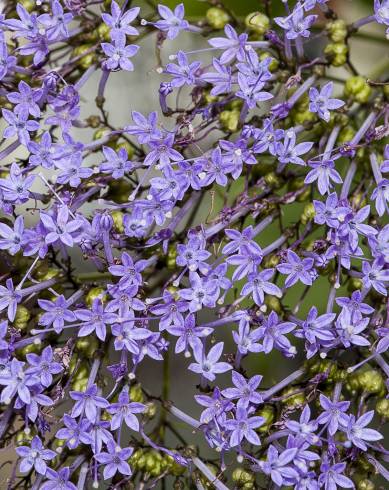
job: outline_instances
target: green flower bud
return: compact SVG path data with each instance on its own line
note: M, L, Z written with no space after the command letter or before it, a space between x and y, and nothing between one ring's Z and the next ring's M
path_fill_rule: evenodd
M95 129L99 127L101 122L100 117L97 115L91 115L86 119L86 123L92 128Z
M270 63L268 68L271 73L276 72L279 67L279 61L275 58L273 57L271 53L265 51L260 54L259 59L262 61L270 57L272 58L272 61Z
M140 384L134 384L136 385L132 385L130 389L130 397L131 401L139 403L143 403L144 401L144 397L141 386Z
M355 130L352 128L348 126L341 129L341 130L339 133L338 140L337 140L339 144L347 143L347 142L351 141L355 134Z
M274 171L267 173L264 177L265 182L270 188L275 189L280 189L283 185L283 183L281 179Z
M324 53L332 66L338 67L342 66L346 63L347 59L348 49L347 45L343 43L329 43L324 50Z
M384 391L385 385L383 378L378 370L370 369L363 372L358 372L358 378L359 384L362 390L369 393L376 394Z
M364 478L357 483L357 490L373 490L375 489L375 485L374 484L371 480Z
M15 442L16 446L18 446L29 445L34 437L35 433L34 429L33 429L28 433L24 432L24 430L19 430L16 434L15 438Z
M305 404L306 402L305 394L304 393L300 393L292 394L296 392L297 388L295 387L289 387L282 392L282 397L287 397L282 400L282 403L288 407L292 408L293 407L299 407ZM290 396L286 396L289 395L290 393Z
M29 13L31 12L35 9L36 5L36 3L32 0L22 0L19 2Z
M272 255L267 255L263 260L263 264L264 268L274 268L279 264L280 260L280 258L275 254L270 254Z
M296 191L302 189L305 185L304 181L305 177L301 176L303 177L296 177L293 179L288 180L288 184L287 185L288 191Z
M175 270L176 268L177 250L175 245L174 244L170 244L168 248L168 251L166 261L167 266L169 270Z
M257 432L261 433L265 433L269 431L275 419L275 413L274 408L270 405L264 405L263 407L256 412L256 416L261 416L264 420L264 424L257 429Z
M92 358L98 347L98 341L95 336L89 336L85 337L82 337L77 340L75 346L76 351L83 355L84 355L85 358Z
M384 96L387 98L385 99L389 99L389 84L387 84L383 86L383 88Z
M345 84L344 91L345 96L353 98L356 102L360 103L364 103L368 102L372 92L371 87L367 83L365 78L361 76L352 76L347 80Z
M348 378L345 384L346 389L353 395L355 395L359 392L361 387L360 386L358 375L354 374L353 374L348 377Z
M34 342L22 348L16 350L16 356L25 358L27 354L34 353L39 353L42 349L42 344L41 342L37 343Z
M107 299L107 295L105 293L105 288L101 287L95 287L90 289L87 294L85 300L86 303L88 307L91 307L94 300L99 298L100 299L101 299L103 303L105 303Z
M219 121L223 130L225 131L232 132L232 133L237 131L239 124L240 115L240 111L236 110L225 110L220 113L219 117Z
M114 180L109 183L109 191L106 198L113 200L118 203L126 203L133 188L131 184L123 179L118 180Z
M110 29L105 23L101 22L98 26L97 29L97 33L99 38L102 40L109 42L110 40Z
M135 151L133 146L126 140L122 141L115 144L115 150L118 151L122 148L123 148L126 150L128 157L129 161L130 160L133 158Z
M119 211L111 211L111 215L113 219L113 225L114 231L116 231L118 233L123 233L124 229L123 220L124 215L123 212Z
M270 26L270 21L268 17L264 14L260 12L255 12L247 15L245 19L245 24L248 29L261 36L269 30Z
M94 63L97 61L97 57L96 53L92 51L81 57L77 62L80 67L86 70L88 68ZM78 57L92 48L92 44L82 44L84 45L76 46L73 51L73 55L74 57Z
M164 457L165 464L170 474L177 477L182 475L185 473L186 469L185 467L178 464L173 457L167 454Z
M305 205L303 212L301 216L301 223L305 225L306 224L310 221L314 219L315 213L315 209L313 203L309 203Z
M146 409L144 413L145 417L149 418L150 419L154 418L157 412L157 407L155 403L153 402L148 402L146 405Z
M345 21L341 19L336 20L328 23L326 27L326 28L328 35L333 42L338 43L343 42L346 38L348 33L347 29L347 25Z
M379 400L378 400L375 408L378 415L386 419L389 419L389 399L383 398Z
M253 484L255 481L255 475L251 472L243 468L239 467L234 470L232 474L232 478L233 482L237 484L238 488L242 488L245 484L249 483Z
M309 186L308 186L297 196L296 201L299 202L305 202L309 200L311 195L311 190Z
M265 304L269 311L274 311L278 314L281 314L282 310L282 306L280 301L278 297L270 295L266 295L265 300Z
M213 8L209 8L206 12L206 19L209 25L214 29L220 30L224 28L225 26L229 21L229 16L223 9L216 7L211 7Z
M359 289L360 290L362 289L363 285L362 280L358 278L352 277L350 277L348 282L348 286L347 288L349 292L352 292Z
M316 122L317 118L316 114L309 111L309 109L307 109L303 111L299 110L295 110L291 112L292 119L294 124L299 125L306 125L307 123L311 123Z
M30 320L31 316L30 312L26 307L22 305L18 305L16 312L16 315L13 324L15 328L21 329L21 330L26 328L29 320Z

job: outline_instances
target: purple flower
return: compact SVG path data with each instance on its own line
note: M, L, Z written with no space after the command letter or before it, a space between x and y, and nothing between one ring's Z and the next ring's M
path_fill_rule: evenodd
M48 468L45 475L48 480L41 485L40 490L77 490L77 486L69 481L70 475L70 467L64 467L56 471L55 471L50 468Z
M104 465L104 473L103 471L104 480L110 479L118 472L122 475L129 476L133 473L127 461L133 452L133 449L128 447L126 448L120 448L113 440L109 440L107 444L107 448L108 452L101 452L95 456L96 460Z
M389 213L388 207L389 197L389 179L381 179L378 183L371 196L371 199L375 200L375 205L377 212L380 217L384 215Z
M91 423L85 418L78 421L72 417L67 414L63 415L63 422L65 427L58 430L55 436L58 439L66 441L66 444L69 449L75 449L81 442L88 445L91 441L89 433L91 425Z
M378 23L388 26L386 33L387 37L389 34L389 1L387 0L374 0L374 6L375 18Z
M101 43L101 46L105 55L108 57L103 63L103 64L106 69L111 71L119 69L130 71L134 71L134 64L128 59L136 55L140 47L136 45L126 45L126 37L121 35L114 38L112 43Z
M320 486L324 486L324 490L336 490L338 486L342 488L355 488L354 484L351 479L350 479L343 474L346 468L346 463L338 463L331 466L326 462L321 465L321 473L319 477L319 482Z
M0 80L1 80L6 76L8 72L10 72L15 65L16 61L16 57L8 55L8 51L6 42L1 38L0 39ZM19 3L18 6L20 5Z
M30 353L26 355L26 358L30 367L26 370L26 374L34 375L39 378L40 382L44 387L48 387L52 384L53 380L53 374L58 374L63 371L63 367L60 363L53 361L53 351L51 346L46 346L43 350L40 356L34 353Z
M305 321L301 322L301 328L295 332L295 337L305 338L308 342L312 344L316 342L317 340L327 342L333 340L334 336L329 327L331 326L337 314L332 313L328 313L318 316L318 310L314 305L310 310Z
M135 7L123 12L117 2L113 0L111 3L111 15L106 13L102 13L101 17L104 22L110 29L110 33L112 40L118 36L128 35L131 36L135 36L139 34L138 30L130 25L137 16L138 16L140 9L139 7Z
M130 402L128 386L125 386L120 393L118 398L118 402L111 404L107 409L108 413L113 415L111 419L111 430L115 430L119 429L122 425L124 421L127 426L135 431L139 431L139 424L138 420L134 414L144 412L146 408L143 404L135 402Z
M262 379L262 376L256 375L247 380L242 375L235 371L232 371L232 381L235 387L231 388L224 389L222 392L223 396L229 399L238 399L237 405L238 407L247 408L251 404L257 405L263 402L262 396L255 391L258 387Z
M196 74L199 69L201 65L201 62L193 62L189 64L188 59L186 55L183 51L178 51L177 58L178 64L172 63L167 64L165 72L173 77L171 81L171 86L178 88L184 85L194 85L196 80Z
M174 324L166 327L166 330L172 335L179 337L176 343L175 349L175 353L179 353L185 351L185 356L190 357L189 346L194 350L195 345L202 347L201 339L199 339L206 337L212 333L213 329L209 327L196 326L195 314L188 314L183 323Z
M297 3L291 14L284 18L282 17L276 17L274 20L278 25L286 31L286 37L291 40L296 39L302 37L308 38L310 35L309 28L313 25L316 20L318 16L316 15L309 15L304 18L304 11L300 3Z
M331 436L334 436L338 430L339 426L343 428L347 427L348 421L348 417L346 413L351 403L347 401L334 402L324 395L320 393L320 404L323 410L317 419L318 424L324 424L328 427L328 431Z
M39 306L46 312L41 316L39 320L39 324L48 327L52 325L56 333L60 333L63 329L66 322L73 322L76 320L76 316L74 312L69 309L67 301L63 295L59 295L54 302L46 300L40 299L38 301Z
M119 284L120 289L124 290L132 285L140 286L142 283L142 279L141 272L146 268L148 264L148 260L141 260L134 262L130 255L126 252L123 252L121 256L121 261L122 265L111 265L108 269L111 274L115 276L120 277Z
M193 350L196 363L191 363L188 368L190 370L201 375L210 381L214 381L216 377L215 375L225 372L232 369L231 365L225 362L218 362L223 352L224 342L219 342L210 349L208 355L205 354L204 347L201 345L195 344Z
M98 395L98 388L96 384L94 384L87 388L84 392L70 391L69 393L71 398L77 402L73 406L71 414L72 417L76 417L85 415L89 421L94 422L96 418L99 408L105 408L109 407L109 402L102 397Z
M307 175L304 181L305 184L309 184L315 182L317 179L318 191L323 195L330 192L333 186L332 185L331 180L338 184L343 182L341 177L335 168L335 164L333 160L322 160L317 162L315 161L308 161L308 164L312 169Z
M201 182L201 186L203 187L207 186L216 181L216 183L224 187L228 184L228 179L227 174L233 171L233 165L229 162L224 159L222 155L221 149L218 147L212 151L211 155L206 158L201 158L196 161L202 164L203 170L200 174Z
M303 142L296 145L296 134L293 129L289 129L289 130L285 132L284 141L283 143L279 142L277 144L276 149L279 162L283 165L288 163L292 163L298 165L305 165L304 160L300 156L310 151L313 145L313 142Z
M34 141L30 141L28 145L28 149L30 153L29 159L29 163L35 166L41 165L45 168L53 168L55 161L55 149L52 143L52 139L50 133L46 131L42 135L39 143Z
M339 315L336 321L336 329L340 339L344 346L348 349L351 345L364 346L369 346L370 342L364 337L359 334L365 330L370 320L367 318L359 318L353 319L349 310L343 309Z
M6 286L0 285L0 312L7 308L7 313L9 321L13 322L15 318L18 303L20 303L22 299L22 295L17 289L15 290L12 279L10 278L6 280Z
M22 171L16 163L12 163L9 175L7 178L0 179L0 188L2 189L5 199L15 204L25 203L29 198L30 196L29 188L30 189L35 179L35 175L33 174L28 176L24 178Z
M338 305L349 310L352 316L352 320L362 318L362 315L370 315L376 310L366 303L363 303L363 298L360 290L357 290L352 293L351 298L345 297L340 297L335 300Z
M56 218L54 218L48 214L41 212L40 214L40 218L47 231L47 234L45 240L47 244L56 244L58 241L67 246L72 247L74 242L74 238L73 233L77 231L82 225L81 219L73 219L69 220L70 210L65 204L59 207Z
M90 177L93 173L92 168L84 167L83 164L83 158L81 152L77 152L70 155L69 159L58 161L58 160L54 162L56 168L60 169L61 171L57 177L57 183L62 184L68 184L72 187L78 187L80 184L82 179L86 179Z
M262 254L262 251L259 245L252 239L254 239L253 226L248 226L240 232L234 229L226 229L225 233L229 240L227 244L222 248L222 254L229 255L237 251L241 251L242 247L244 246L246 250L258 255Z
M0 399L1 403L10 404L14 396L17 394L21 401L27 404L31 403L31 387L38 382L37 378L26 374L24 370L25 363L13 358L4 371L0 373L0 385L5 386L2 391Z
M306 442L310 444L314 444L319 441L319 437L315 433L319 424L314 420L310 420L311 416L311 411L308 404L306 405L301 414L299 422L292 420L288 420L285 424L287 428L293 433L301 440Z
M144 161L144 165L149 166L155 163L155 162L159 162L159 168L163 169L164 168L170 165L172 161L176 162L184 159L182 155L179 152L172 148L174 141L175 137L174 133L168 133L163 137L156 139L150 140L148 143L151 149L151 150L147 155Z
M132 162L128 160L128 156L127 152L125 148L120 148L117 153L110 147L103 146L103 152L106 160L100 164L100 171L106 173L110 173L114 179L119 179L124 177L125 173L129 173L133 170L134 166Z
M254 84L250 84L247 76L241 73L238 73L238 82L240 90L236 92L236 96L244 100L247 105L248 109L254 109L258 102L262 102L270 99L274 97L271 93L262 90L264 86L264 82L258 81L257 80Z
M233 404L228 400L224 399L221 395L220 390L216 387L213 392L212 396L202 395L195 395L195 398L198 403L206 408L202 413L200 419L201 423L205 424L209 424L213 419L218 418L223 414L233 408Z
M100 298L94 299L90 311L89 309L75 310L75 314L77 318L81 323L78 333L78 337L84 337L89 335L95 330L96 335L100 340L105 341L106 335L106 325L114 323L117 318L116 314L108 312L105 309Z
M267 461L259 461L258 465L265 475L269 475L275 484L281 488L284 484L288 487L288 482L298 477L297 471L289 465L293 460L297 452L296 448L287 449L279 453L273 445L270 445L267 452Z
M40 126L38 122L33 120L28 120L28 115L23 112L15 113L7 109L2 109L3 118L7 121L8 125L3 133L3 137L7 139L17 135L19 141L22 145L27 146L30 140L30 133L38 130Z
M213 68L217 71L213 72L210 72L200 75L201 80L211 84L213 87L210 92L211 95L215 96L223 94L229 94L232 89L232 84L233 80L232 75L232 70L230 66L226 66L221 63L217 58L213 58Z
M184 323L184 319L182 313L188 310L187 302L183 301L176 301L171 293L166 289L163 294L163 299L164 303L160 303L156 305L151 306L150 310L152 314L160 316L159 321L159 328L161 331L166 329L170 326L180 326Z
M236 410L235 419L229 419L225 421L224 425L227 429L232 431L230 437L230 443L231 447L240 445L245 438L250 443L257 446L261 445L260 438L254 430L264 424L265 421L263 417L257 416L249 417L249 414L246 408L238 407Z
M283 274L287 274L288 276L285 281L285 287L288 288L300 281L304 284L309 286L313 284L311 272L315 261L311 258L300 259L294 251L288 249L287 254L287 262L277 265L277 270Z
M126 321L120 324L114 324L112 327L112 334L116 337L114 342L115 350L121 350L125 349L133 354L139 354L140 349L139 345L142 340L149 339L152 334L148 329L135 327L135 322L130 319L134 317L132 310L126 317Z
M216 280L209 280L206 278L202 278L195 272L190 272L189 276L190 284L190 288L178 290L180 297L188 301L189 301L189 311L193 313L199 310L204 306L209 308L214 307L219 294L219 288Z
M0 223L0 250L7 250L11 255L15 255L20 249L23 241L24 225L24 220L23 216L18 216L15 220L13 229L4 223Z
M135 124L134 126L125 126L125 132L131 135L135 135L137 138L139 143L143 144L148 143L152 140L157 139L161 137L161 131L157 127L157 117L158 117L156 112L151 112L147 118L140 113L136 111L132 111L132 118Z
M322 201L313 200L315 211L315 223L322 225L324 223L328 226L333 228L337 228L340 226L340 222L343 222L345 217L349 212L349 208L345 206L339 201L336 193L334 192L329 195L326 199L326 203L320 202Z
M158 29L166 33L167 38L171 40L176 38L181 30L188 30L190 26L188 22L184 19L185 11L182 3L175 6L174 12L166 6L159 4L158 9L159 15L163 18L154 24Z
M377 259L371 264L366 261L362 261L362 271L363 275L362 279L364 288L372 288L382 295L387 296L387 288L385 285L385 283L389 282L389 269L384 269L385 265L383 259Z
M48 14L43 14L38 17L39 23L44 25L47 30L48 39L53 40L53 41L59 39L63 37L65 38L69 37L69 32L67 26L73 19L73 14L69 12L64 13L63 8L59 1L55 0L51 2L52 15Z
M263 125L263 129L259 131L259 133L255 135L255 141L253 147L253 152L258 153L271 152L269 153L275 156L277 154L278 142L283 138L285 133L283 129L274 129L273 124L271 119L265 119Z
M294 322L280 322L276 312L272 311L268 317L263 321L263 326L258 329L262 338L263 350L268 355L273 349L275 347L281 351L285 356L290 357L294 356L297 352L295 347L292 346L285 334L292 332L296 326Z
M18 85L19 92L12 92L7 95L7 98L11 103L16 104L14 108L14 113L22 115L27 120L29 115L37 118L40 117L40 110L39 106L37 102L41 99L42 95L42 90L32 90L30 86L24 81L20 81Z
M330 110L334 110L339 108L343 106L345 102L339 99L330 99L333 91L333 82L329 82L323 86L320 91L314 87L310 87L309 94L310 103L309 108L310 112L317 113L320 118L327 122L330 120Z
M225 35L226 33L226 38L220 37L212 38L207 42L213 47L218 48L224 51L220 57L220 64L226 64L230 63L236 58L240 61L244 61L246 58L246 53L245 49L248 37L249 36L245 33L238 35L234 28L231 25L227 24L224 29Z
M47 468L46 461L54 459L56 457L56 453L53 450L45 449L40 438L38 436L34 436L31 442L30 447L26 446L21 446L16 448L16 452L22 459L19 468L22 473L27 473L33 468L38 474L45 475Z
M238 348L239 353L245 355L249 352L263 352L263 346L259 342L263 336L263 330L259 328L250 331L250 323L246 318L242 318L239 322L239 327L238 332L233 331L233 338Z
M200 268L206 269L206 264L203 262L210 257L211 253L205 250L204 249L204 243L198 238L195 237L190 239L187 245L179 244L177 246L177 251L178 253L176 261L178 265L182 267L187 266L190 271L195 271Z
M370 423L374 416L374 410L370 410L372 411L367 412L356 420L355 415L349 415L346 430L347 437L352 444L366 452L368 447L364 441L371 442L377 441L383 439L383 436L377 431L373 429L365 428Z
M243 287L241 291L241 296L245 296L251 293L255 303L260 307L264 302L264 293L271 295L281 298L282 296L282 292L280 288L268 280L274 275L274 269L266 269L261 272L249 274L248 278L249 280Z

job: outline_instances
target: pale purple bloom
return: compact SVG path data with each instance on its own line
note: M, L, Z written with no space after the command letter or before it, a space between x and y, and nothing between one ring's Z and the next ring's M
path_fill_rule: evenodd
M67 301L63 295L59 295L54 302L42 299L38 299L38 303L41 309L45 311L39 319L39 324L48 327L52 325L56 333L60 333L63 329L66 322L73 322L76 320L76 316L74 312L70 310Z
M133 452L133 448L122 448L116 444L113 440L107 442L107 448L108 452L101 452L95 456L96 460L100 463L104 465L104 473L103 471L104 480L110 479L118 472L122 475L129 476L133 473L127 461Z
M389 179L382 179L378 183L371 196L371 199L375 200L375 205L377 212L380 217L386 215L384 214L389 214L389 210L388 206L389 200Z
M9 321L13 322L15 318L18 303L20 303L22 299L22 295L18 290L14 288L13 282L11 278L7 278L5 286L0 285L0 312L7 308L7 313Z
M304 18L304 11L302 7L301 9L300 3L297 3L291 14L284 18L282 17L277 17L273 20L286 31L286 37L291 40L303 37L307 38L311 35L309 30L316 20L318 16L316 15L309 15Z
M227 64L232 62L236 57L238 61L244 61L246 58L246 53L245 48L247 44L248 35L244 33L238 35L235 29L229 24L227 24L224 29L225 35L226 33L226 38L222 37L211 38L208 42L212 47L218 48L224 50L219 60L221 64Z
M50 461L56 457L56 454L53 450L45 449L40 438L38 436L34 436L31 442L30 447L26 446L21 446L16 448L16 452L22 459L19 468L22 473L27 473L33 468L37 473L41 475L45 475L47 467L46 461Z
M45 240L47 244L51 245L56 244L59 242L67 246L72 247L74 243L74 234L82 225L81 219L69 219L70 215L69 209L65 204L59 207L56 218L53 217L43 212L40 213L40 218L47 231L47 234Z
M341 177L335 168L335 164L333 160L327 159L329 160L313 161L308 161L308 164L312 169L307 175L304 181L305 184L309 184L317 181L317 185L319 192L323 195L330 192L333 186L331 181L339 184L343 182Z
M12 163L8 178L0 178L0 187L4 195L4 199L13 203L17 204L26 202L30 196L30 189L35 179L35 175L34 174L24 177L21 169L16 163Z
M348 425L348 417L346 413L350 405L350 401L345 401L335 402L330 400L329 398L322 394L320 394L320 404L323 410L317 419L318 424L324 424L328 427L328 431L331 436L334 436L338 430L339 427L344 428Z
M351 479L345 476L344 472L346 468L346 463L338 463L331 466L329 463L326 462L321 465L321 473L319 477L319 485L323 486L324 490L336 490L338 485L341 488L355 488L354 484Z
M147 118L140 113L136 111L132 111L132 118L135 125L133 126L125 126L125 132L132 135L135 135L140 143L143 144L148 143L152 140L156 139L161 138L161 131L157 127L157 117L158 117L156 112L151 112Z
M105 341L106 335L106 326L115 322L117 318L116 314L108 312L105 309L100 298L94 299L90 310L88 309L79 309L74 312L77 318L81 323L78 333L78 337L84 337L89 335L94 331L100 340Z
M89 444L91 442L89 434L91 424L85 417L78 421L74 418L68 415L69 414L64 414L63 419L64 427L58 430L55 436L58 439L66 441L66 446L70 449L75 449L81 442L85 444Z
M125 148L120 148L116 153L112 148L104 146L103 151L106 160L100 164L100 170L105 173L110 173L114 179L119 179L124 177L125 173L130 173L134 167L133 163L128 160L128 156L127 152Z
M353 345L362 346L369 346L370 344L369 340L368 340L360 334L366 329L369 323L369 318L353 318L349 310L343 309L339 315L336 321L336 329L340 339L344 346L348 348Z
M114 276L120 277L119 284L120 289L124 290L128 287L132 285L140 286L142 283L142 277L141 272L146 268L148 264L147 260L141 260L134 262L131 256L127 252L123 252L121 256L121 265L113 265L108 268L109 272Z
M351 298L347 297L340 297L335 300L338 305L349 310L352 316L352 319L356 318L357 319L362 318L362 315L371 315L376 310L366 303L363 303L363 298L360 290L357 290L352 293Z
M18 85L19 92L11 92L7 95L7 99L12 103L15 104L14 110L15 114L21 114L27 120L29 115L37 118L40 117L40 110L38 102L42 96L42 90L38 89L33 90L27 83L22 80Z
M220 390L216 387L213 392L212 396L202 395L194 395L197 403L207 408L201 413L200 420L203 424L209 424L213 419L221 417L221 415L228 411L230 411L234 406L232 402L226 399L221 395Z
M69 481L70 475L70 467L64 467L56 471L55 471L50 468L47 469L45 476L49 481L44 482L41 486L39 490L77 490L76 485Z
M345 102L339 99L334 99L330 98L332 94L333 90L333 82L329 82L323 86L320 91L314 87L311 87L309 91L309 97L310 101L309 110L314 113L317 113L320 118L327 122L330 120L330 110L334 110L339 108L343 106Z
M238 407L247 408L249 404L258 405L263 402L262 396L256 391L262 379L262 375L255 375L248 380L238 372L234 371L232 373L232 381L235 387L223 389L222 393L225 398L233 400L238 399L237 404Z
M175 348L175 353L180 353L185 351L185 356L190 356L189 347L193 349L195 345L202 346L201 339L206 337L212 333L213 329L209 327L196 326L195 314L189 314L187 316L182 324L178 323L166 327L166 329L170 334L178 337Z
M319 437L315 433L316 429L317 431L318 424L316 420L311 420L311 411L308 404L306 405L302 412L300 417L299 422L292 420L288 420L285 424L287 429L288 429L300 439L310 444L314 444L319 441Z
M224 342L219 342L211 348L207 355L205 354L204 347L198 344L194 344L193 352L196 362L189 365L188 369L194 372L202 375L202 376L210 381L214 381L216 377L216 374L220 374L232 369L231 365L225 362L218 362L223 352Z
M349 415L346 430L347 438L351 441L353 445L365 451L368 449L365 441L370 442L374 442L383 439L383 436L377 431L366 427L372 420L374 416L374 410L372 410L367 412L357 419L356 419L354 415Z
M386 34L388 38L389 34L389 0L374 0L374 6L375 18L378 23L388 26L387 29Z
M31 375L26 375L25 370L24 372L25 363L13 358L4 371L0 373L0 385L4 386L4 387L1 393L0 402L6 404L10 404L15 395L19 397L21 401L27 404L31 403L31 392L32 386L38 383L38 378Z
M242 318L239 323L239 327L238 332L234 331L232 333L234 341L238 347L239 353L245 355L249 352L263 352L263 346L259 342L263 336L263 331L261 328L257 328L251 331L250 330L250 323L246 318Z
M34 375L39 378L40 382L45 388L51 385L53 381L53 374L58 374L64 370L61 364L53 360L53 351L51 346L48 346L43 349L41 356L34 353L30 353L26 355L29 366L25 373L29 374Z
M220 95L225 93L229 94L231 92L233 80L232 75L232 70L230 66L223 65L217 58L213 58L213 66L216 72L208 72L200 75L201 80L202 80L213 85L213 87L209 93L214 96Z
M247 105L248 109L254 109L258 103L268 100L274 97L273 94L263 90L264 86L264 82L259 81L252 84L249 83L247 76L241 73L238 73L238 77L239 91L236 92L236 96L244 100Z
M289 129L285 134L283 143L279 142L277 144L276 149L279 162L283 165L288 163L292 163L298 165L305 165L304 160L300 156L310 151L313 145L313 142L303 142L296 145L296 134L293 129Z
M166 33L167 38L171 40L176 38L181 30L188 30L190 27L188 22L184 19L185 11L182 3L175 6L174 12L166 6L159 4L158 9L159 15L163 18L154 24L158 29Z
M210 280L206 278L201 278L197 272L190 272L189 277L191 287L189 288L179 290L180 297L188 301L189 301L189 311L193 313L201 309L203 306L208 307L214 307L219 294L219 288L216 280Z
M165 73L166 73L174 78L171 81L171 86L177 88L181 87L186 84L190 86L195 84L196 80L196 75L202 63L197 61L189 63L186 54L182 51L178 51L177 58L178 64L172 63L168 63L165 69Z
M382 295L387 296L387 287L386 285L389 281L389 269L386 269L384 261L381 259L377 259L371 264L367 261L362 261L362 271L363 275L362 280L365 288L372 288Z
M103 13L102 12L101 17L105 24L110 28L110 32L111 38L115 38L117 36L129 35L130 36L135 36L139 34L138 30L130 25L133 21L138 15L140 11L140 7L134 7L127 10L123 13L121 8L116 1L113 0L111 3L111 14Z
M264 302L264 293L275 296L281 298L282 296L282 292L280 288L270 281L274 274L274 269L266 269L261 272L257 273L256 272L249 274L248 278L248 282L244 285L241 291L241 296L245 296L251 294L255 303L260 307Z
M22 145L27 146L30 140L30 133L38 130L40 126L38 122L33 120L28 120L28 115L23 112L13 114L13 112L7 109L2 109L2 114L8 125L3 132L3 137L7 139L17 135L19 141Z
M291 466L289 466L292 462L297 452L297 448L286 449L280 453L278 451L273 445L270 445L267 452L267 461L260 461L258 464L264 474L270 476L272 480L277 486L282 487L283 484L287 485L288 481L293 480L298 477L297 471Z
M89 421L94 422L96 418L99 408L105 408L109 407L109 402L102 397L98 395L98 388L96 384L90 385L92 386L86 388L85 392L70 391L69 394L72 399L76 401L72 408L71 416L74 417L85 415Z
M260 439L254 429L256 429L263 425L265 421L263 417L257 416L250 417L246 408L238 407L235 415L236 419L227 419L224 424L227 429L232 431L230 437L230 443L231 447L240 445L245 438L250 443L256 446L262 445Z
M139 424L138 420L134 414L144 412L146 408L142 403L132 402L130 400L128 386L125 386L120 393L118 398L118 402L112 403L107 409L108 413L112 414L111 423L111 430L116 430L120 428L124 422L127 426L135 431L139 431Z
M86 179L90 177L93 173L93 169L83 166L83 160L81 152L77 152L70 155L69 159L57 161L54 162L56 168L61 170L57 177L57 183L62 184L68 184L72 187L78 187L80 184L82 179Z
M283 274L289 275L288 276L285 281L285 287L289 288L293 285L299 281L308 286L312 285L312 277L311 272L315 261L311 258L300 259L294 251L288 249L287 254L287 262L277 265L277 270Z
M0 250L7 250L11 255L15 255L21 248L23 240L24 228L24 220L23 216L18 216L15 220L13 229L4 223L0 223Z
M286 357L293 357L297 352L296 348L292 346L285 334L292 332L296 326L294 322L280 322L276 312L272 311L264 321L262 326L258 329L261 335L263 348L264 353L268 354L272 351L274 347L281 351Z
M136 45L126 45L126 36L117 36L113 39L113 43L100 43L104 53L107 57L103 64L106 69L111 71L119 69L130 71L134 71L134 64L128 59L136 55L140 47Z

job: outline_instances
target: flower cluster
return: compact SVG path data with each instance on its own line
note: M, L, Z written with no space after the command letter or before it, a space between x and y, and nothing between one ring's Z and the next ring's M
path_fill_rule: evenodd
M244 22L219 1L196 25L185 20L184 4L143 11L132 2L67 0L9 3L0 16L0 97L4 127L0 150L0 250L2 261L0 293L0 435L3 446L15 453L6 488L30 488L34 490L106 488L193 488L294 488L298 490L374 489L372 479L389 481L388 451L383 444L383 425L389 418L389 305L387 297L389 280L389 68L387 64L370 76L359 73L352 62L350 41L366 23L382 24L389 34L389 1L375 0L371 15L348 24L322 0L263 2L263 11L249 14ZM135 39L148 36L156 45L155 75L161 79L153 113L129 112L128 125L113 126L104 103L112 97L106 83L118 73L140 69L142 50ZM171 400L172 363L178 359L187 368L179 373L194 393L191 415L180 409L181 400ZM84 118L84 87L92 75L99 76L96 113ZM163 371L162 393L144 388L142 374L149 367ZM171 41L180 36L191 36L199 50L173 52ZM286 374L278 383L261 366L278 364L281 358ZM282 3L283 13L272 18L271 4ZM206 444L215 454L207 459L198 448ZM212 61L202 59L203 52L211 53ZM187 440L183 426L194 432ZM385 43L385 34L373 42Z

